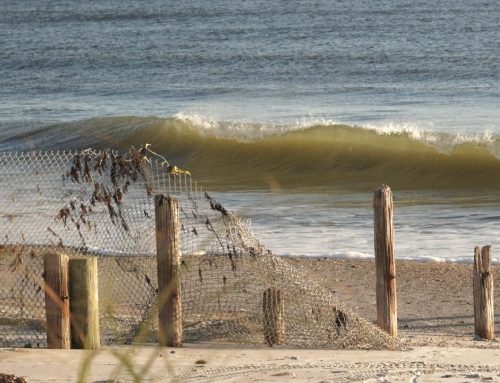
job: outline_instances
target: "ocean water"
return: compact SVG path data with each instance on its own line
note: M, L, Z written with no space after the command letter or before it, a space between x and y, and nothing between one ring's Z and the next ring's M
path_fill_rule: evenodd
M92 2L33 0L3 0L0 16L0 151L17 151L140 146L147 143L179 166L190 169L194 177L211 190L220 201L251 221L258 238L278 254L335 257L370 257L373 253L371 200L374 187L384 182L394 189L397 257L425 260L471 260L474 245L493 244L493 256L500 237L500 3L496 1L393 1L221 1L118 1Z

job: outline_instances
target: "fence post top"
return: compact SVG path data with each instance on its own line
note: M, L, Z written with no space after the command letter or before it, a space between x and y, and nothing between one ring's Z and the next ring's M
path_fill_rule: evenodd
M491 261L491 244L483 247L477 245L474 249L474 273L489 273L490 269Z
M156 194L155 197L155 201L160 204L165 200L168 202L173 201L177 201L177 198L173 196L170 194Z
M391 189L388 185L384 184L382 184L378 186L375 189L375 191L389 191L390 193Z

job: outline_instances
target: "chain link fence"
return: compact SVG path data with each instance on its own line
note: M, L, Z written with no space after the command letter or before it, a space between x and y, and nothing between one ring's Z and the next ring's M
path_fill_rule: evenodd
M131 150L123 155L108 151L6 153L0 154L0 347L46 347L43 257L49 251L63 251L70 255L98 256L101 343L106 344L141 342L157 342L158 310L156 306L157 288L154 194L169 194L177 198L180 210L181 230L181 278L184 342L228 342L246 344L270 344L289 347L329 348L398 348L398 342L352 312L330 292L308 279L306 275L262 246L253 234L249 222L241 220L200 189L188 173L172 166L160 156L146 150ZM268 334L276 324L276 313L266 308L266 291L279 291L280 340L276 341L276 334Z

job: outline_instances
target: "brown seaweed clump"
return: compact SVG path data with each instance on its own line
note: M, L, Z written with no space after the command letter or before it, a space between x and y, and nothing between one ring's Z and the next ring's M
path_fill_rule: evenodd
M11 374L0 373L0 383L27 383L27 380L23 377L16 377L15 375Z

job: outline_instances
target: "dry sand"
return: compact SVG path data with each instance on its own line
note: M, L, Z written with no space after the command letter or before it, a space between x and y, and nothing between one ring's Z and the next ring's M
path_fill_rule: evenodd
M0 349L0 372L26 377L28 382L77 382L79 371L87 357L93 356L86 382L129 381L140 378L144 381L305 382L477 382L500 381L500 343L496 341L479 341L473 339L473 313L471 265L438 263L397 262L397 274L400 335L413 350L407 351L296 350L272 349L262 347L244 348L233 345L188 345L180 350L150 347L133 347L109 348L95 354L82 351L15 349ZM330 289L359 313L371 321L375 319L374 261L293 259L292 263L306 272L314 279ZM493 273L500 275L499 267L493 267ZM496 294L500 292L497 279L495 284ZM127 360L131 362L131 368L125 368Z
M199 346L174 350L170 349L138 348L105 349L93 357L85 382L134 381L134 374L145 382L185 381L190 382L475 382L496 381L500 380L500 350L475 349L457 348L419 347L407 352L374 351L274 350L261 348L207 347ZM28 349L4 350L0 351L0 366L19 376L26 376L27 382L75 382L85 358L93 355L84 351L38 350ZM128 359L134 364L133 373L126 369L119 359Z
M471 342L474 336L473 298L472 291L472 264L398 261L397 268L398 321L400 336L406 339L410 345L434 346L464 346L500 348L500 344L495 342ZM376 315L374 260L307 260L301 259L292 261L296 266L308 272L311 277L333 291L337 296L365 318L374 322ZM500 278L495 278L495 302L500 302ZM500 276L500 266L492 266L493 276ZM500 330L497 324L496 333Z

